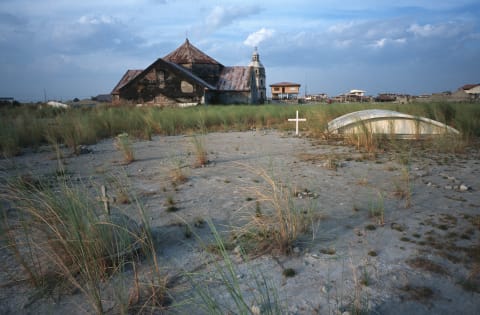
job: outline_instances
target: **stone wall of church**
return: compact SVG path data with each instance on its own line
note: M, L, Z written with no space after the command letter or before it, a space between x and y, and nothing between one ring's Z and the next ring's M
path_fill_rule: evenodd
M252 103L252 99L250 91L221 91L223 92L217 94L214 100L214 104L250 104Z
M170 67L166 67L160 62L156 62L141 78L136 78L134 83L121 90L120 99L126 101L142 104L147 104L159 106L176 106L177 103L201 103L204 91L203 87L197 84L192 80L186 78Z

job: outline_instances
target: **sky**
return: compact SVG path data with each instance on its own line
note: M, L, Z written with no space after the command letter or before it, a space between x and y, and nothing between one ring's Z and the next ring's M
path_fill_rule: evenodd
M0 0L0 97L13 97L18 101L68 100L110 93L127 69L143 69L177 48L188 38L193 45L226 66L248 65L254 48L258 47L261 61L266 69L267 85L284 81L300 83L302 94L324 93L333 96L355 89L365 90L367 95L382 93L428 94L446 91L454 91L465 84L480 83L480 6L478 0L341 0L262 0L205 1L198 0Z

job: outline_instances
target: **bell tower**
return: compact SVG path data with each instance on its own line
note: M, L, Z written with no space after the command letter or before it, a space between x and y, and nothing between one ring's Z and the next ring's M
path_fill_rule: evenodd
M256 89L251 89L256 91L255 95L251 95L255 103L263 104L266 99L266 76L264 67L260 61L257 47L255 47L253 52L251 61L249 65L254 73Z

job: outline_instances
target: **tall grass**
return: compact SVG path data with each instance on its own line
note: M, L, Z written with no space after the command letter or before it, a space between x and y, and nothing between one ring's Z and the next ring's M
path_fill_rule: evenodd
M63 179L57 183L47 182L43 180L27 180L23 179L3 183L0 189L0 197L11 205L16 212L5 217L2 228L2 238L7 241L6 250L14 257L19 267L12 266L10 273L14 280L28 280L34 287L42 289L68 285L79 290L86 296L87 300L97 314L103 314L105 310L103 305L104 295L102 288L104 281L121 272L139 258L138 254L142 252L153 258L154 274L158 278L160 273L151 234L146 219L142 220L145 228L140 228L138 224L122 213L105 214L99 202L93 198L83 186L75 186ZM166 282L155 279L158 287ZM140 217L146 217L140 207ZM165 294L164 285L160 294Z
M28 106L0 109L0 156L12 156L18 154L25 147L37 147L48 142L47 137L54 137L71 148L75 154L79 144L90 144L107 137L113 137L121 133L127 133L140 139L150 139L152 134L167 135L175 135L189 133L202 133L208 131L248 130L266 128L286 129L291 127L286 120L295 116L295 110L300 110L307 119L306 127L309 135L323 136L328 121L347 113L364 109L390 109L417 116L422 116L440 121L460 130L464 139L469 139L480 136L480 107L476 104L450 103L381 104L358 103L360 104L323 104L303 106L295 105L274 105L252 106L247 105L227 106L202 106L190 108L170 108L102 107L83 109L67 109L37 108Z

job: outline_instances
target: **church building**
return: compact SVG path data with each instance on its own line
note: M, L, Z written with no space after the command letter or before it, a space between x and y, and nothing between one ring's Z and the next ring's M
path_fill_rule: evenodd
M200 104L262 104L266 99L266 78L265 69L260 60L256 47L252 55L251 61L248 66L232 66L228 67L223 65L194 46L187 39L182 45L172 52L154 62L144 70L128 70L111 92L113 104L139 104L161 106L174 106L181 107L194 106Z

